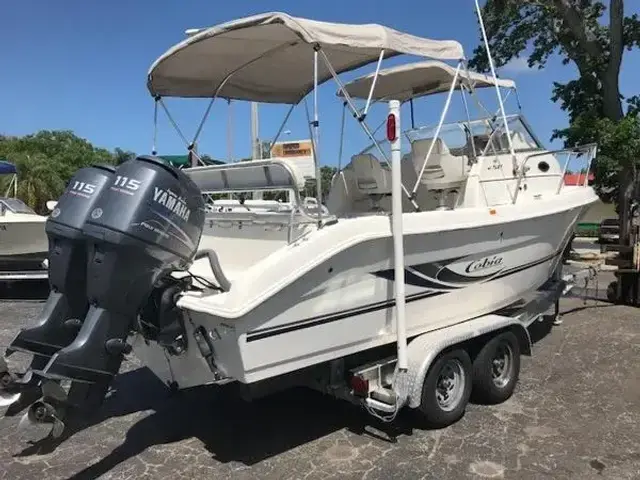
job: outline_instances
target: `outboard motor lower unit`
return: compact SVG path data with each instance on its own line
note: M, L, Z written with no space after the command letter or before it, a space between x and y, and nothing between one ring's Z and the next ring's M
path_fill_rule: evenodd
M102 192L110 185L115 168L110 166L91 166L79 170L71 179L45 224L45 230L49 240L48 271L50 294L35 324L19 333L6 350L7 357L19 350L33 355L29 370L21 375L10 372L4 360L0 360L0 406L11 406L6 414L11 415L20 410L21 403L27 403L40 396L41 378L32 374L45 367L55 353L72 342L78 332L89 307L85 289L87 265L87 246L82 229Z
M50 379L69 379L90 384L86 400L102 401L111 380L119 370L123 357L130 349L125 339L133 329L138 315L155 287L167 279L173 271L186 270L195 256L204 225L204 202L200 190L185 174L154 157L139 157L119 165L109 186L100 197L83 228L84 235L88 242L88 254L86 293L90 306L77 336L71 344L57 352L39 374Z

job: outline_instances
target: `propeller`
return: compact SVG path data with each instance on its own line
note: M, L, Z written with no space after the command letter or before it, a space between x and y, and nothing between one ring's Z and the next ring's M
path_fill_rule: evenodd
M41 389L43 395L41 399L33 403L22 417L18 425L18 429L22 436L27 439L33 441L41 440L48 436L55 438L59 438L65 429L65 425L62 419L64 416L64 408L67 398L67 394L60 384L52 380L48 380L42 383Z
M33 382L34 379L32 370L29 370L23 374L18 374L10 372L7 364L4 358L0 358L0 407L6 407L15 404L21 397L23 392L29 387L37 387L37 382Z
M10 372L9 371L8 366L4 358L0 358L0 407L6 407L18 401L21 395L19 388L16 384L18 377Z

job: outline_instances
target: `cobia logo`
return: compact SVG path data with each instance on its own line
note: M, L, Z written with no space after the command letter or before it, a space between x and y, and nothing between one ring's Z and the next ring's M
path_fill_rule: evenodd
M487 270L495 270L497 271L503 269L503 258L499 256L495 256L486 257L469 263L465 269L466 272L470 274L479 273L479 272L486 273Z

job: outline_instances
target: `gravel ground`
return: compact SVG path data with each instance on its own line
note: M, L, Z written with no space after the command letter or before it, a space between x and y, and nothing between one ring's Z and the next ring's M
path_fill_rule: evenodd
M561 326L538 323L532 333L536 340L533 357L523 357L520 382L513 397L500 406L470 405L461 421L446 429L430 431L413 428L410 414L402 415L392 427L381 425L353 406L306 390L291 390L251 404L236 400L226 389L201 389L171 397L146 369L133 365L117 379L117 393L105 403L101 413L54 448L26 443L16 431L19 416L0 419L0 479L66 478L145 479L155 478L322 479L438 479L493 478L542 479L640 479L640 316L637 309L568 297L561 304L564 322ZM35 318L42 305L38 300L27 300L0 300L0 344L6 345L26 320ZM600 279L600 295L611 279L610 275ZM16 293L4 291L5 298Z

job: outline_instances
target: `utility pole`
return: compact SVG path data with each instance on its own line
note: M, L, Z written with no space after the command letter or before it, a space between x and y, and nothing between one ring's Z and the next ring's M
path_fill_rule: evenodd
M252 155L252 159L256 160L262 158L261 151L261 147L259 137L259 127L258 102L251 102L251 135Z
M259 127L258 102L251 102L251 128L252 160L258 160L262 158L261 152L261 148L259 136ZM254 191L253 194L253 200L263 200L263 191Z

